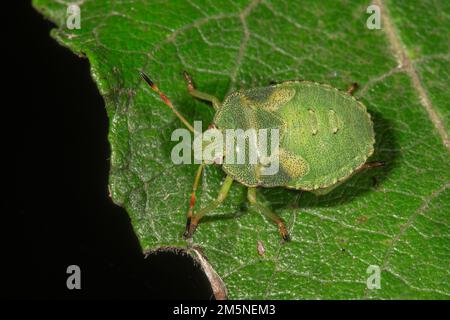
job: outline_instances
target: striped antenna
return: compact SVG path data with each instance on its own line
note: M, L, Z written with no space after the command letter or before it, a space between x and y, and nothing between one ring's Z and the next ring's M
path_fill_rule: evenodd
M155 84L145 73L141 71L140 74L144 81L149 85L152 90L158 93L163 101L175 114L184 124L190 131L194 133L194 129L191 124L187 121L185 117L180 114L174 107L171 102L164 93L160 91L158 87Z

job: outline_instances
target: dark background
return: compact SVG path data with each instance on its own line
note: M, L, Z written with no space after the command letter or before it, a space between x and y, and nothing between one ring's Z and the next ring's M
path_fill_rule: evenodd
M14 69L5 91L6 96L14 96L14 103L6 106L18 114L14 118L3 117L3 125L10 124L9 135L18 135L22 140L15 148L15 168L16 196L3 198L3 208L10 212L15 212L14 223L6 224L14 236L8 237L7 247L13 251L13 257L8 264L12 272L6 274L10 285L3 288L5 297L26 298L56 298L69 299L76 298L211 298L212 292L204 275L188 256L165 253L153 255L145 259L125 210L113 204L109 198L107 189L110 151L107 139L108 123L103 101L91 77L87 59L78 57L52 39L48 34L55 26L34 10L28 1L20 1L19 7L11 13L14 41L18 46L14 49L8 49L6 64L11 64ZM66 286L66 268L73 263L81 268L81 290L68 290Z

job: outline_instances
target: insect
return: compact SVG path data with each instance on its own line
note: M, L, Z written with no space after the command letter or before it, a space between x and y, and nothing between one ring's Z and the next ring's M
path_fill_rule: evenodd
M346 91L341 91L331 86L309 81L287 81L262 87L236 91L226 96L223 102L214 96L197 90L190 75L185 70L183 74L187 84L188 92L194 97L211 103L216 112L211 127L224 131L230 129L249 129L276 128L280 131L278 155L280 168L276 174L264 176L259 175L261 167L267 165L261 162L254 164L229 164L225 161L222 166L227 175L215 200L194 213L196 194L205 162L200 164L195 175L186 222L185 238L192 237L201 219L220 205L226 198L234 180L248 187L247 198L254 209L276 224L282 238L286 241L290 239L284 220L257 199L257 188L282 187L292 189L310 191L318 195L326 194L355 174L365 169L384 165L380 161L366 162L374 151L375 135L371 118L364 105L353 97L352 93L357 88L355 83ZM159 94L164 102L190 131L194 132L192 125L178 111L147 75L141 72L142 77L152 90Z

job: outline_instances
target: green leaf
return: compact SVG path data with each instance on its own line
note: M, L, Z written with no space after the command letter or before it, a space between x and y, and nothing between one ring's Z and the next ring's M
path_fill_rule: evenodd
M449 230L450 198L449 125L449 57L450 3L444 0L426 1L375 1L381 9L381 30L366 27L368 1L194 1L76 1L81 7L81 29L69 30L66 25L66 3L54 0L34 0L34 6L59 27L51 33L61 44L90 60L93 76L105 101L110 123L111 162L110 185L112 199L127 210L144 249L172 246L186 248L197 257L210 276L216 271L227 287L229 299L273 299L450 298L449 270L450 252ZM170 159L171 148L178 142L171 142L171 133L182 125L154 92L148 89L139 76L139 70L144 70L170 98L176 107L190 120L203 120L206 127L213 117L212 107L189 96L181 72L186 69L192 74L198 88L221 98L234 89L265 85L272 81L304 79L327 83L342 89L356 81L362 86L356 94L367 106L374 119L377 140L374 158L387 161L387 167L359 174L327 196L318 197L306 192L296 192L278 188L258 191L268 204L286 220L292 237L292 242L282 244L275 226L244 205L246 201L245 188L235 182L225 203L198 227L192 247L182 239L190 193L196 169L196 165L174 165ZM225 174L219 167L208 167L198 194L202 205L215 198ZM366 272L370 264L381 267L381 289L367 289L366 280L372 274ZM265 247L265 256L259 256L257 251L258 239ZM220 282L217 276L212 281L220 295ZM201 248L210 265L196 248Z

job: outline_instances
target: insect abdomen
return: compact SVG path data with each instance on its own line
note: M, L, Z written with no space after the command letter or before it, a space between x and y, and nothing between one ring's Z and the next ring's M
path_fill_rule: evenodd
M331 185L347 177L371 155L373 151L374 137L373 126L369 115L362 104L358 102L351 96L334 88L310 82L287 83L297 89L295 99L277 111L281 117L287 123L286 133L280 145L287 150L302 157L309 164L309 172L301 178L293 178L287 186L295 188L310 190L321 188Z

